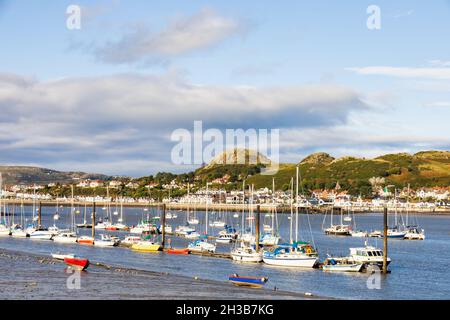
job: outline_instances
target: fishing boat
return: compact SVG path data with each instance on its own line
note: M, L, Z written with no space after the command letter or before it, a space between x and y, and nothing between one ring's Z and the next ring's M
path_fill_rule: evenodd
M179 249L171 248L169 249L168 249L167 253L170 254L182 255L186 255L190 254L190 250L186 248L187 249Z
M118 245L117 241L113 240L109 235L101 234L100 237L100 239L95 239L94 242L94 246L103 247L113 247Z
M80 257L75 256L73 257L66 257L64 258L64 262L71 267L77 270L82 271L86 269L89 265L89 260L84 258L80 258Z
M318 261L318 255L316 251L309 243L305 242L295 242L292 244L279 245L263 251L263 262L269 265L283 266L290 267L302 267L311 268L315 266Z
M351 259L347 258L338 258L328 257L324 262L322 266L322 270L324 271L335 272L359 272L363 269L364 264L360 262L355 262Z
M366 244L366 247L350 248L350 258L357 263L371 264L377 265L381 267L383 264L383 250L377 248ZM388 256L387 261L387 265L392 261Z
M188 249L191 251L198 252L207 252L214 253L216 249L216 247L214 244L210 243L209 243L204 239L199 239L188 245Z
M78 238L77 243L85 245L94 245L94 238L93 238L90 236L82 236Z
M156 252L161 250L162 248L161 244L155 242L149 241L140 241L136 243L134 243L131 247L131 249L136 251L143 252Z
M57 243L76 243L78 239L76 233L72 232L63 232L53 237L53 241Z
M229 276L229 281L233 284L238 286L242 286L254 288L260 288L264 286L267 282L269 279L266 277L256 278L258 277L239 276L238 274L234 274Z
M75 258L75 254L68 254L56 253L52 253L51 255L53 259L62 260L62 261L66 258Z

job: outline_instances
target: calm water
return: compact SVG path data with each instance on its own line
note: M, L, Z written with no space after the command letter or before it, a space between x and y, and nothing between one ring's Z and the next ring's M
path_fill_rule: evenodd
M69 245L25 239L0 238L0 247L20 251L47 254L58 251L76 253L94 260L116 265L155 271L166 271L170 273L192 277L197 276L208 279L226 281L229 274L234 273L269 277L268 287L275 286L283 290L302 292L311 292L316 295L349 299L450 299L450 275L447 270L450 265L450 216L433 216L426 215L418 217L418 222L426 230L426 241L389 240L389 256L392 260L390 267L392 273L386 276L382 276L381 289L367 289L368 274L326 273L319 270L303 270L273 267L262 264L254 265L239 264L230 260L204 257L194 255L184 256L169 255L162 253L137 253L125 248L100 248L76 245ZM300 238L307 240L313 238L322 260L327 253L338 254L348 254L349 247L364 246L364 239L348 237L334 237L324 235L321 231L324 215L300 215ZM356 228L365 230L382 229L382 214L355 215ZM129 225L134 225L147 213L141 208L124 208L124 220ZM279 215L278 222L281 236L285 239L289 239L289 222L288 215ZM54 207L44 207L42 220L45 225L53 224ZM174 227L186 223L186 212L174 211L179 217L167 222ZM59 209L61 217L57 223L58 227L67 227L69 208ZM233 218L233 212L226 215L227 223L239 228L240 218ZM173 237L172 244L176 247L186 246L188 241ZM368 243L382 247L382 239L370 239ZM218 245L218 251L230 252L230 245ZM197 215L201 222L205 217L205 212L198 212ZM31 217L31 208L26 208L27 217ZM99 207L97 217L101 217L103 210ZM311 224L312 235L309 231L308 216ZM149 213L153 216L157 212L150 209ZM123 237L126 233L112 232ZM79 214L77 223L81 223L82 218ZM199 226L199 231L204 231L204 226ZM210 222L215 218L210 214ZM270 218L265 218L268 223Z

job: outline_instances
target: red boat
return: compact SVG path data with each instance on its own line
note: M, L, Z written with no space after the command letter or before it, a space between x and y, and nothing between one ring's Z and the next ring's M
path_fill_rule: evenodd
M89 265L89 260L87 259L76 257L65 257L64 260L65 263L71 267L81 271L85 270Z
M168 249L167 253L170 254L186 255L190 253L190 250L186 248L187 249L175 249L172 248Z

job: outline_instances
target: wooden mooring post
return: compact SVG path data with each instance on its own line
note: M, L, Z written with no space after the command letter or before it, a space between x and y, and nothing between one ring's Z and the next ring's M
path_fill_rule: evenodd
M165 230L166 220L166 204L163 204L162 207L162 224L161 228L162 236L162 242L161 244L163 251L165 247L165 240L166 234Z
M384 229L383 232L383 267L382 272L385 274L387 274L387 267L388 247L388 239L387 235L388 227L388 211L387 206L384 207L383 222Z
M257 205L256 215L255 224L256 249L257 252L259 252L260 238L260 205Z
M96 204L97 203L93 202L93 207L92 216L91 221L92 219L92 237L94 240L95 236L95 228L96 212Z

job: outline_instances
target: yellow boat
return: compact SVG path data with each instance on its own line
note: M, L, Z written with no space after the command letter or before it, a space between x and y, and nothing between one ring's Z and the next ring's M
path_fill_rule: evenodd
M151 242L147 241L139 241L131 246L131 249L136 251L145 252L156 252L161 250L162 248L162 246L158 243Z

